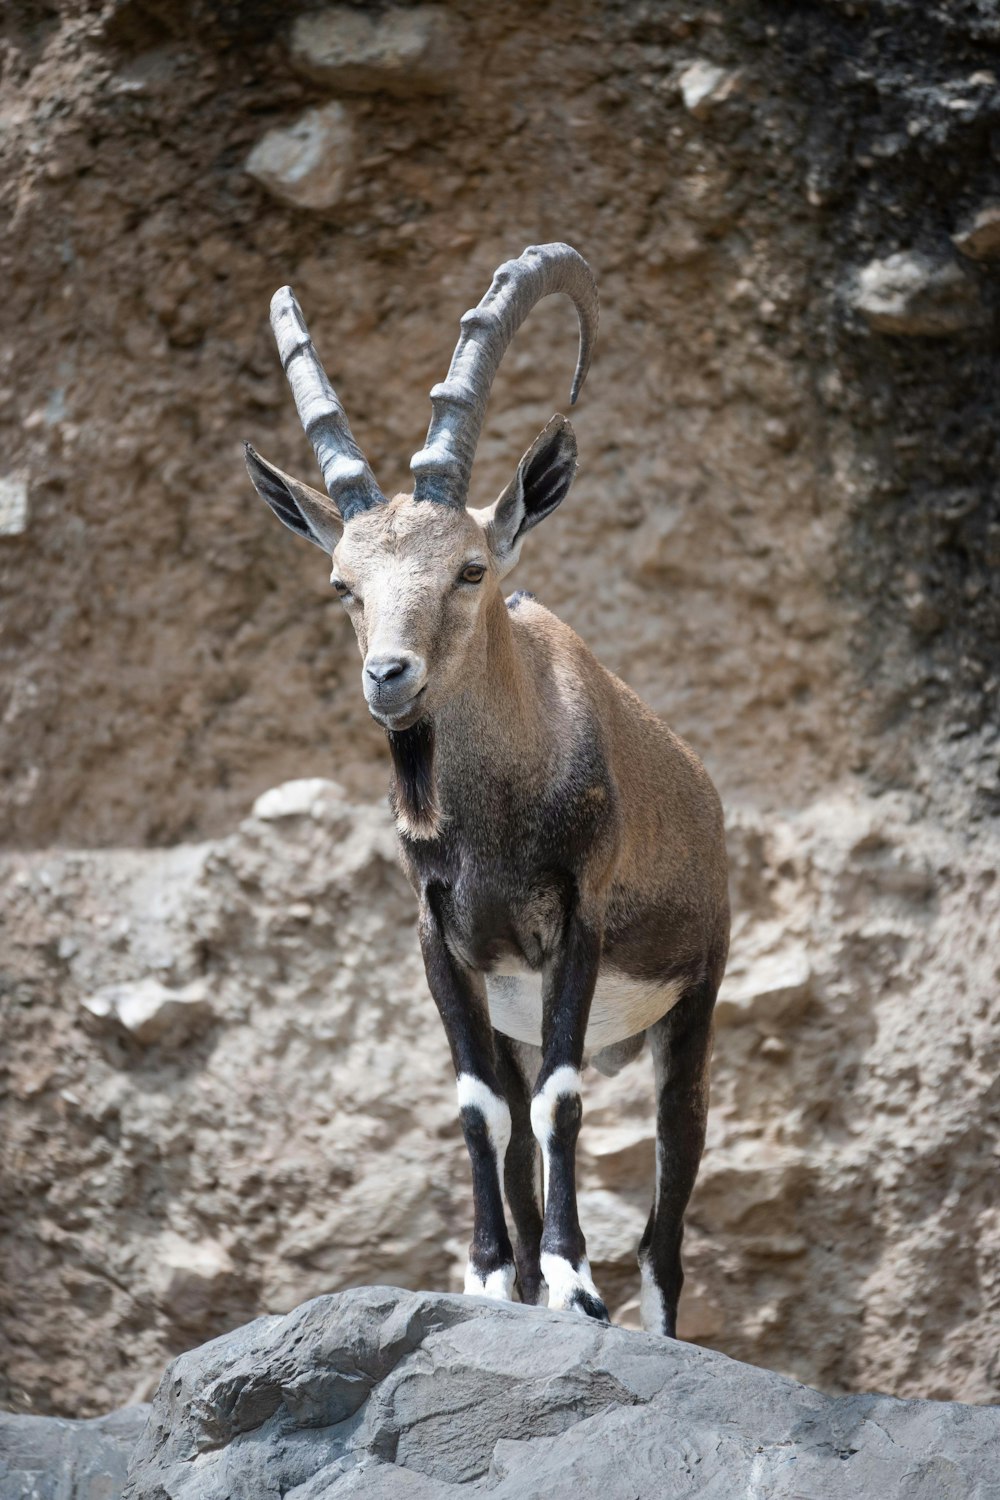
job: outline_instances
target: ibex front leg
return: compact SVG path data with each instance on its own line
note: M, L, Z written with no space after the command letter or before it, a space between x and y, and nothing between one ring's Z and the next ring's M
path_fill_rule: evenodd
M574 1310L607 1322L608 1312L592 1281L584 1238L579 1222L576 1195L576 1147L582 1118L581 1073L586 1029L600 962L601 944L600 934L575 913L568 921L562 945L543 975L542 1063L531 1104L532 1129L543 1153L544 1217L541 1245L541 1272L549 1287L549 1307Z
M505 1221L501 1184L502 1167L511 1132L511 1114L498 1082L492 1031L482 978L458 963L447 946L431 895L420 912L420 940L428 983L444 1024L456 1074L459 1112L471 1163L474 1206L474 1227L465 1279L465 1292L510 1300L516 1275L513 1252Z

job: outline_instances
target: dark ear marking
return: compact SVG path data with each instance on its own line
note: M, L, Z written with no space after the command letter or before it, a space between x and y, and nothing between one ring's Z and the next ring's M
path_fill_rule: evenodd
M553 418L522 460L520 471L525 515L517 534L528 531L558 506L568 493L577 469L577 446L574 432L569 422L558 416Z
M331 553L337 544L343 524L339 511L330 499L266 461L247 443L244 450L247 469L257 492L283 524L298 535Z
M516 549L524 533L539 523L559 505L570 488L577 466L577 445L572 426L563 416L553 417L522 458L513 479L496 501L490 525L491 540L499 557L509 557Z

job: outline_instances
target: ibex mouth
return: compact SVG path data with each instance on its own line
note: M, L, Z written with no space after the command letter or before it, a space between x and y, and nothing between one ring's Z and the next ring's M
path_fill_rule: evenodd
M379 710L369 703L369 710L373 719L384 729L397 732L411 728L421 717L424 711L423 697L426 691L425 683L406 704L396 706L391 710Z

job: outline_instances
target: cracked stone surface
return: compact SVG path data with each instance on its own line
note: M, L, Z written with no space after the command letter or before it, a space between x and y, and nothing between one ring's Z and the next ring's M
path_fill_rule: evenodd
M146 1423L150 1407L140 1404L85 1421L0 1413L0 1500L120 1500L128 1463Z
M487 1494L506 1500L577 1500L582 1493L618 1500L652 1497L766 1495L772 1500L871 1500L875 1496L928 1500L995 1500L1000 1493L1000 1410L867 1396L832 1399L787 1379L675 1341L591 1324L570 1314L376 1287L316 1299L282 1318L267 1317L178 1358L165 1373L130 1468L123 1500L246 1500L271 1493L298 1500L364 1495L381 1500Z

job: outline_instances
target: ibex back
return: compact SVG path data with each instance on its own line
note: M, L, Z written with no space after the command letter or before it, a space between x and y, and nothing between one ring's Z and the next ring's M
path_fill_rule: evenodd
M525 534L563 501L576 471L576 442L568 421L555 416L528 450L500 498L481 510L467 508L469 480L490 388L501 358L523 319L542 295L566 292L576 305L582 337L571 401L585 379L597 326L598 296L590 267L570 246L535 246L499 269L483 302L466 315L447 379L431 391L433 415L425 446L413 459L414 494L385 498L357 446L288 287L272 299L272 323L298 411L319 460L328 497L274 468L248 447L246 460L256 489L286 525L333 556L332 582L353 623L364 660L362 682L370 712L387 732L393 765L392 800L404 866L419 900L419 931L428 984L443 1020L457 1076L458 1104L473 1171L474 1227L465 1284L467 1292L538 1302L547 1284L548 1305L608 1318L590 1272L576 1206L575 1151L581 1120L581 1071L587 1061L610 1073L637 1055L648 1037L654 1061L657 1110L656 1196L640 1248L643 1326L673 1335L681 1283L682 1222L703 1150L713 1007L727 957L729 919L723 821L718 797L698 758L625 685L600 665L575 633L525 593L503 600L499 583L517 562ZM515 1229L513 1247L505 1220L504 1193Z

